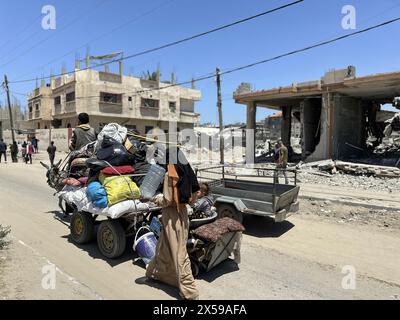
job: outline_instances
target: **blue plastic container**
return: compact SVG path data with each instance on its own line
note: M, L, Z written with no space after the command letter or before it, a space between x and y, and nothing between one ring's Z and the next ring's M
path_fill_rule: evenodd
M146 265L147 265L154 259L156 250L157 240L153 232L147 227L143 227L138 230L138 231L135 238L133 249L136 252ZM144 233L140 231L145 231L147 230L148 231ZM141 237L139 235L142 233Z

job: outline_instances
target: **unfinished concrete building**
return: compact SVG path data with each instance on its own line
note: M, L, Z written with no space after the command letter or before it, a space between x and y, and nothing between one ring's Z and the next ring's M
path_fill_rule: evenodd
M27 119L30 129L47 129L51 127L52 115L53 101L52 94L52 90L49 83L46 85L44 81L41 81L41 86L36 86L35 90L28 95L28 110Z
M330 71L319 80L301 83L295 83L290 86L253 92L234 96L236 103L247 105L247 129L255 129L257 107L263 107L282 111L283 118L282 123L281 138L286 145L290 146L292 121L295 117L301 124L301 134L302 158L310 161L328 159L349 159L357 157L365 151L368 134L374 135L378 142L382 139L384 124L379 122L381 105L393 102L394 98L400 95L400 72L378 74L356 78L354 66L346 69ZM251 159L253 151L248 149L247 159Z
M170 122L176 122L178 130L193 128L195 124L199 123L199 114L195 113L195 103L201 99L200 91L179 86L170 86L175 81L173 76L170 82L162 81L158 77L150 80L123 75L122 63L119 64L119 73L112 73L107 65L104 71L80 69L80 61L76 61L76 72L71 75L67 74L51 79L51 83L47 85L43 84L32 92L29 98L30 111L29 118L33 124L32 129L44 128L48 126L51 119L53 128L62 128L75 127L77 123L77 115L82 112L88 113L91 117L91 125L97 129L101 129L106 123L115 122L132 129L136 129L143 135L152 129L157 128L168 131Z

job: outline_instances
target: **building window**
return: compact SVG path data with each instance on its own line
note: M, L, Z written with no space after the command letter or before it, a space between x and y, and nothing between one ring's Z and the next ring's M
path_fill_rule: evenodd
M54 102L55 106L61 105L61 96L58 96L54 98Z
M131 131L134 130L138 129L137 128L136 125L125 125L126 128Z
M176 112L176 102L169 102L169 106L170 112L176 113L174 112Z
M145 126L145 134L147 134L152 130L153 130L154 127L152 126Z
M122 94L117 94L101 92L100 95L100 101L103 102L108 103L121 104L122 102Z
M35 104L35 110L38 111L39 111L39 104L37 104L39 103Z
M66 96L66 102L71 102L75 101L75 92L69 92L71 93L67 93Z
M149 99L142 98L141 101L141 105L142 107L151 108L159 108L159 100Z

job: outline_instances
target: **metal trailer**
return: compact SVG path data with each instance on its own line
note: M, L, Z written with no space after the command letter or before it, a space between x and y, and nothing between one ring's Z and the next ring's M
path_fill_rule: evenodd
M287 217L299 210L299 206L298 197L300 188L297 184L297 170L275 169L253 166L251 167L218 165L218 166L211 167L195 170L199 181L208 183L215 200L215 205L217 209L219 218L224 217L230 217L242 223L244 214L247 214L273 218L277 222L281 222L285 221ZM291 184L280 184L275 181L277 176L284 173L284 170L292 182ZM240 171L246 171L242 174Z

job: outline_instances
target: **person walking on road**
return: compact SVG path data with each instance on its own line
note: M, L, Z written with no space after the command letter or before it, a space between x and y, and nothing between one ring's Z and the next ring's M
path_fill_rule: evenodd
M18 163L18 146L16 141L14 141L11 147L11 152L12 162L14 163Z
M182 298L186 300L199 300L199 293L192 272L190 259L186 248L189 232L189 228L188 207L190 203L196 200L196 194L199 189L199 185L196 177L190 165L178 164L167 164L167 172L164 181L163 193L156 196L151 200L162 208L162 226L160 237L157 243L155 258L149 264L146 271L146 277L150 279L157 280L178 288Z
M54 141L51 141L51 143L47 149L47 150L49 157L51 165L52 168L54 165L55 156L57 148L56 147L54 144Z
M27 165L29 160L30 164L32 164L32 154L34 153L34 149L32 143L30 142L29 141L26 148L25 162Z
M6 164L7 162L7 145L2 138L1 140L0 138L0 164L3 156L4 156L5 162Z
M35 152L37 155L38 151L38 144L39 140L35 137L33 138L32 139L32 145L34 150L34 154Z
M287 170L286 172L288 161L288 150L281 140L278 141L279 151L279 156L278 161L276 167L277 171L275 171L274 176L274 183L280 184L279 183L279 176L282 172L283 173L285 180L285 184L289 184L288 178L287 175Z

